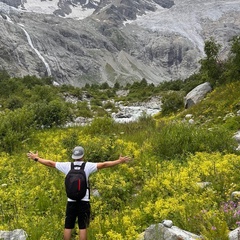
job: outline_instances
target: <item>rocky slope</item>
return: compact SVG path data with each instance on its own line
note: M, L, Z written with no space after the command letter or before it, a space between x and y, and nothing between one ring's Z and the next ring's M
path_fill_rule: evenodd
M240 0L227 0L223 1L207 0L138 0L134 1L128 0L103 0L99 1L83 0L75 0L69 1L65 0L39 1L35 0L17 1L4 0L0 1L0 68L5 69L13 76L35 75L42 77L51 75L58 84L70 84L76 86L82 86L87 84L108 82L110 86L116 82L123 84L129 82L138 81L144 78L150 83L158 84L162 81L168 81L174 79L183 79L198 70L198 60L203 57L204 41L213 36L223 46L221 56L225 57L229 50L229 40L234 36L240 34Z

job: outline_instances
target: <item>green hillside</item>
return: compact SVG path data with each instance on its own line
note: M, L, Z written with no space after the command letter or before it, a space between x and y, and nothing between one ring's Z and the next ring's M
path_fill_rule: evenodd
M80 89L68 86L53 87L50 79L38 79L30 76L19 79L12 79L3 71L0 77L0 101L1 105L0 120L0 230L24 229L31 240L55 240L62 239L66 200L63 175L55 169L50 169L27 158L27 151L38 151L41 157L57 161L69 161L72 148L76 145L81 145L86 149L85 157L87 161L97 162L117 159L120 154L131 156L132 162L109 169L104 169L91 176L92 221L89 230L89 240L135 240L150 225L168 219L172 220L175 226L200 235L209 240L226 240L229 232L238 227L240 216L230 196L232 192L240 190L240 155L236 150L237 144L233 138L234 133L240 129L240 117L236 115L240 108L240 76L235 73L235 58L239 56L238 52L232 55L224 64L224 70L213 76L209 72L204 61L213 61L208 55L203 61L200 72L186 80L167 83L157 86L148 85L145 81L122 87L117 84L112 88L105 84L101 86L90 86ZM154 117L142 116L138 122L123 124L115 123L108 115L102 102L111 98L127 102L146 99L154 95L164 96L163 107L166 111ZM204 100L189 109L184 109L178 100L196 85L205 81L207 77L214 89ZM65 128L64 124L79 115L86 117L95 117L91 125ZM129 94L124 97L118 97L115 92L120 89L129 89ZM82 100L75 104L64 101L67 95ZM193 114L194 124L189 124L185 119L186 114ZM83 95L91 96L91 110L82 97ZM198 186L206 182L211 183L204 188ZM116 111L109 101L108 106L112 106L112 111ZM99 196L93 194L97 189Z

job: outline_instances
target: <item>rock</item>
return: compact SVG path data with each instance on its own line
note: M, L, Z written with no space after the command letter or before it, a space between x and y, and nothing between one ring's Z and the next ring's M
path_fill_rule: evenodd
M170 220L163 220L162 223L165 227L171 228L173 226L173 222Z
M201 101L206 95L208 93L212 91L212 88L209 82L205 82L205 83L199 85L192 90L185 96L184 100L184 104L185 108L189 108L195 104Z
M236 116L235 115L234 113L229 113L225 115L223 119L224 121L228 119L228 118L232 118Z
M234 134L234 138L240 145L240 131L238 131L239 132L236 132L235 136Z
M100 197L100 194L98 190L97 189L93 189L92 194L94 197Z
M240 232L240 228L238 228L230 232L228 238L229 236L229 240L239 240Z
M117 96L119 97L123 96L127 96L129 94L129 90L118 90L116 93Z
M115 118L127 118L127 119L132 117L132 115L128 113L120 112L116 114L115 113Z
M240 151L240 131L236 132L236 133L233 137L237 142L238 143L238 147L235 149L238 151Z
M240 202L240 191L235 191L231 193L231 200L235 202Z
M200 188L204 188L212 184L211 182L198 182L197 184Z
M189 124L194 124L196 122L192 119L189 119L188 123L189 121Z
M187 240L192 240L203 239L202 237L189 232L181 229L175 226L172 226L171 225L172 225L170 220L164 220L166 221L170 224L171 227L167 227L163 225L165 224L160 223L155 225L152 225L148 228L146 230L142 239L143 240Z
M185 119L189 119L193 117L193 115L191 114L186 114Z
M5 240L25 240L27 239L27 235L25 231L21 229L15 229L17 230L9 231L0 231L0 239Z

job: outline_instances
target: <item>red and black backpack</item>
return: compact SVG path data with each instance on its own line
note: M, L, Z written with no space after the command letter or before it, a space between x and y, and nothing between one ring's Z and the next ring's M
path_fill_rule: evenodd
M89 189L89 185L87 179L86 174L84 170L86 164L84 161L81 165L74 165L74 163L72 161L70 170L68 173L65 178L65 186L67 197L73 200L75 200L80 201L86 194L87 189Z

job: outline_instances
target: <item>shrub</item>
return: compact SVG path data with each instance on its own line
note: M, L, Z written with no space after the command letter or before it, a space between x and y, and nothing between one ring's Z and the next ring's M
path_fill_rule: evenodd
M12 111L8 111L0 115L0 142L1 150L9 153L20 150L19 148L30 136L31 129L34 125L34 116L33 111L29 110L25 108L21 108L23 109L19 109Z
M5 107L11 110L12 110L23 107L23 101L20 97L16 96L12 96L8 98L6 104L6 106Z
M98 99L92 99L91 102L91 106L102 106L102 102Z
M183 108L183 94L182 92L178 92L174 91L173 93L172 91L167 93L162 97L162 109L161 111L162 115L166 115L172 113L174 113L178 111Z
M53 100L48 103L45 102L39 103L33 106L35 113L35 119L38 127L40 128L45 127L62 126L71 118L71 114L68 107L66 103L57 100Z
M91 110L88 105L88 102L84 101L82 102L78 102L76 106L77 110L76 108L75 114L78 118L78 116L86 117L90 118L93 117L93 114Z

